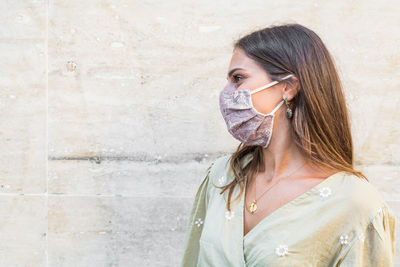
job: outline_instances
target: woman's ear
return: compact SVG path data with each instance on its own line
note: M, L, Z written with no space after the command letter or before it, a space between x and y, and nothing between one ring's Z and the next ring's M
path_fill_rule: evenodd
M295 97L298 92L299 87L299 83L297 78L296 76L292 76L290 79L290 82L285 83L285 85L282 89L282 92L283 98L287 97L287 100L290 101Z

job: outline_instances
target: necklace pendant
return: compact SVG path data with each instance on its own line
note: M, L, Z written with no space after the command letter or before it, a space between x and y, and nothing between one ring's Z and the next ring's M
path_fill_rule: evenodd
M257 210L256 200L255 200L251 203L250 208L250 212L253 213Z

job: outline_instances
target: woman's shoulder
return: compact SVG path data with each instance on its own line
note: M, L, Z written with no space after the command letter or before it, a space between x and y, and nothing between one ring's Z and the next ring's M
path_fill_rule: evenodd
M381 194L374 185L369 181L350 172L344 172L340 180L339 178L337 185L335 188L339 200L348 211L355 216L357 214L363 217L368 221L370 221L380 213L385 212L390 217L394 217L394 213Z
M233 154L225 154L215 159L212 163L211 169L211 173L216 175L221 173L222 172L226 172L230 171L230 162L232 158ZM251 153L244 155L240 160L240 163L243 167L250 162L253 156Z
M212 184L221 186L222 185L229 180L230 176L229 174L230 164L231 154L227 154L229 155L224 155L220 156L214 160L211 164L209 171L209 178Z
M223 186L228 184L235 178L233 171L231 167L231 162L233 154L226 154L218 157L213 161L209 167L208 174L210 183L214 185L214 188ZM252 155L248 154L243 157L240 160L242 167L246 164L250 162Z

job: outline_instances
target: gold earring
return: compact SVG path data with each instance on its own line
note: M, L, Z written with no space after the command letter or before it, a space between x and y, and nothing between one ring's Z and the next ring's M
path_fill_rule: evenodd
M287 97L285 97L285 102L287 107L286 114L287 118L291 119L289 118L291 118L293 114L292 109L291 109L287 100Z

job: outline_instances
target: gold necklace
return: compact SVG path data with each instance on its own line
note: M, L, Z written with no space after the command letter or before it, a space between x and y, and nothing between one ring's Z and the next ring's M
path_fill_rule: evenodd
M249 205L249 209L251 214L255 214L254 213L257 209L257 199L259 199L268 191L274 186L280 182L283 178L281 178L279 180L270 187L259 197L258 198L256 197L253 202ZM289 177L291 175L296 171L303 167L305 164L304 162L300 167L296 169L288 175L284 177L285 178ZM256 195L256 185L255 187L255 197Z

